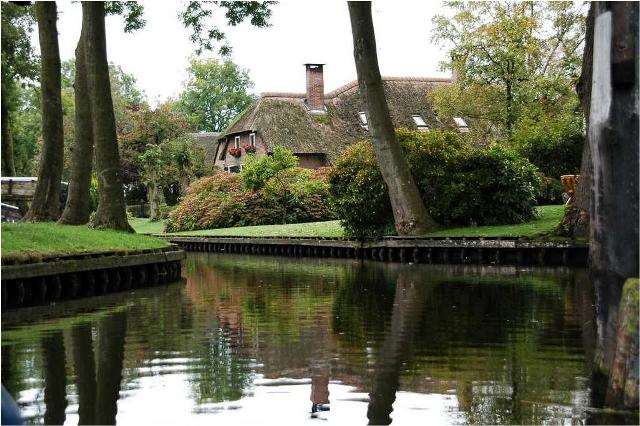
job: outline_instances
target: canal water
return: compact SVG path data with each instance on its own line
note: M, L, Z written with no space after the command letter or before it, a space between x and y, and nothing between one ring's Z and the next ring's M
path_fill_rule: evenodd
M184 281L165 286L6 312L2 315L2 383L18 403L29 423L102 424L297 424L322 421L338 424L450 424L469 423L500 424L577 423L619 421L598 415L590 408L590 364L594 344L593 295L583 270L477 266L391 264L332 259L303 259L203 253L189 254L183 269Z

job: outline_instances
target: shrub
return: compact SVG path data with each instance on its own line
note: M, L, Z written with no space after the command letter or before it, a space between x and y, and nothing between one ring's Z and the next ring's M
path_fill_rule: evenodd
M573 116L553 121L527 122L519 123L512 136L513 147L523 156L536 166L545 176L557 179L562 175L579 173L581 164L583 146L585 142L582 121Z
M538 193L539 181L536 168L512 150L497 146L485 149L469 146L457 133L436 131L424 132L414 132L402 129L397 131L398 140L404 149L413 174L429 213L439 223L446 226L461 225L481 225L522 222L535 217L535 198ZM377 165L373 148L369 142L361 142L350 147L342 156L331 173L329 180L333 206L347 233L358 237L379 235L393 228L393 216L385 184Z
M266 181L282 170L298 167L298 159L291 150L276 146L272 155L259 157L249 155L243 167L241 174L244 185L247 189L258 190L264 187Z
M537 197L536 198L538 205L563 204L565 201L563 197L564 189L560 180L545 176L541 173L539 174L540 180L540 185Z
M165 228L169 232L239 226L305 222L327 220L336 218L328 204L328 184L319 173L296 167L297 159L290 151L277 150L273 157L266 157L250 160L241 174L218 173L194 182L181 202L169 215Z

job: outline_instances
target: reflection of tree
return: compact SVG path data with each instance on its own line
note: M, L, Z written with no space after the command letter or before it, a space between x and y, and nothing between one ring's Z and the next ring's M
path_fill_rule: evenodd
M65 417L65 409L67 405L66 394L66 378L65 355L63 335L61 330L55 330L48 333L41 338L41 342L43 354L44 382L45 382L44 393L45 410L44 419L44 424L60 424L64 423Z
M96 382L97 388L96 413L95 420L97 424L115 424L120 386L122 375L127 318L126 312L117 312L101 320L98 330L98 355L97 378Z
M198 370L190 380L198 403L207 402L218 402L228 400L238 400L242 395L243 389L248 386L252 379L250 367L243 360L238 352L238 342L233 342L226 330L217 327L212 329L196 342L197 347L193 354L199 359Z
M424 303L424 292L426 287L423 277L416 275L414 268L406 268L401 270L397 278L393 308L391 319L377 357L367 415L370 424L391 424L390 415L396 392L398 390L401 364L411 358L409 349Z
M83 323L75 326L71 331L73 348L73 359L76 378L76 385L78 396L78 404L79 424L95 424L96 400L96 383L94 353L93 349L91 327L90 323Z

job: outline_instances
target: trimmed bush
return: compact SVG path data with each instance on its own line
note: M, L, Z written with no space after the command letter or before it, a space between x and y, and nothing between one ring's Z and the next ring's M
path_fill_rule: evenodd
M428 211L437 222L445 226L485 225L521 223L536 217L535 202L540 183L535 166L512 150L495 145L489 148L479 148L468 145L457 133L436 131L417 132L401 129L397 131L398 140L404 149L411 169ZM347 233L359 237L379 235L393 230L393 216L385 184L377 165L373 148L369 142L360 142L350 147L343 155L330 174L329 180L333 206Z
M336 218L328 204L328 183L321 173L295 167L298 159L289 152L281 151L275 158L263 157L250 159L241 174L221 173L200 179L192 184L182 201L169 215L166 225L166 231L170 232L242 226L307 222L330 220Z

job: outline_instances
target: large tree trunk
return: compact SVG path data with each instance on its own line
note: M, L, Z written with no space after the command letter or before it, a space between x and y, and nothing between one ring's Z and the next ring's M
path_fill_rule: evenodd
M421 235L438 227L429 215L414 180L401 147L398 143L386 100L378 63L374 30L371 13L371 2L350 2L348 4L351 22L354 48L354 55L360 91L367 104L368 120L378 163L387 187L393 211L395 224L398 235Z
M86 60L85 49L86 27L83 21L83 26L76 50L74 91L75 95L75 141L72 154L71 174L66 205L59 223L72 225L85 224L89 221L90 211L90 192L93 152L93 136L91 106L87 84Z
M99 202L93 225L98 228L107 228L134 232L127 220L123 189L123 180L117 141L115 119L110 85L106 46L104 2L82 2L83 24L87 30L85 42L86 54L87 77L93 120L93 131L96 154L96 169L98 181Z
M580 175L573 202L566 211L560 227L558 229L558 234L574 238L588 238L589 232L589 212L591 196L591 177L593 173L590 149L588 141L584 145L582 155ZM586 33L581 75L577 84L576 89L586 121L586 127L589 128L589 119L591 96L593 53L594 11L594 7L592 2L587 18Z
M41 51L41 73L40 77L42 104L42 131L43 143L38 175L38 180L33 200L25 218L28 221L52 221L57 220L60 213L60 190L63 165L63 119L61 99L61 68L56 21L57 17L56 2L36 2L35 7Z
M149 221L157 221L159 218L160 194L160 188L154 180L150 180L149 184L147 186L149 203L150 207L149 212Z
M5 79L6 78L3 74L1 84L1 95L0 99L1 107L1 151L2 163L1 176L15 176L15 169L13 155L13 141L10 129L9 118L9 109L7 103L7 91Z
M630 2L609 3L601 2L595 4L593 50L593 78L588 137L593 167L590 218L590 265L596 288L598 338L597 359L601 376L607 376L611 373L618 340L619 322L618 315L624 280L638 276L639 271L638 228L638 153L639 149L638 116L638 4ZM627 405L627 398L606 398L607 405ZM638 356L628 352L629 357ZM637 398L633 405L638 407ZM620 363L620 355L615 355Z

